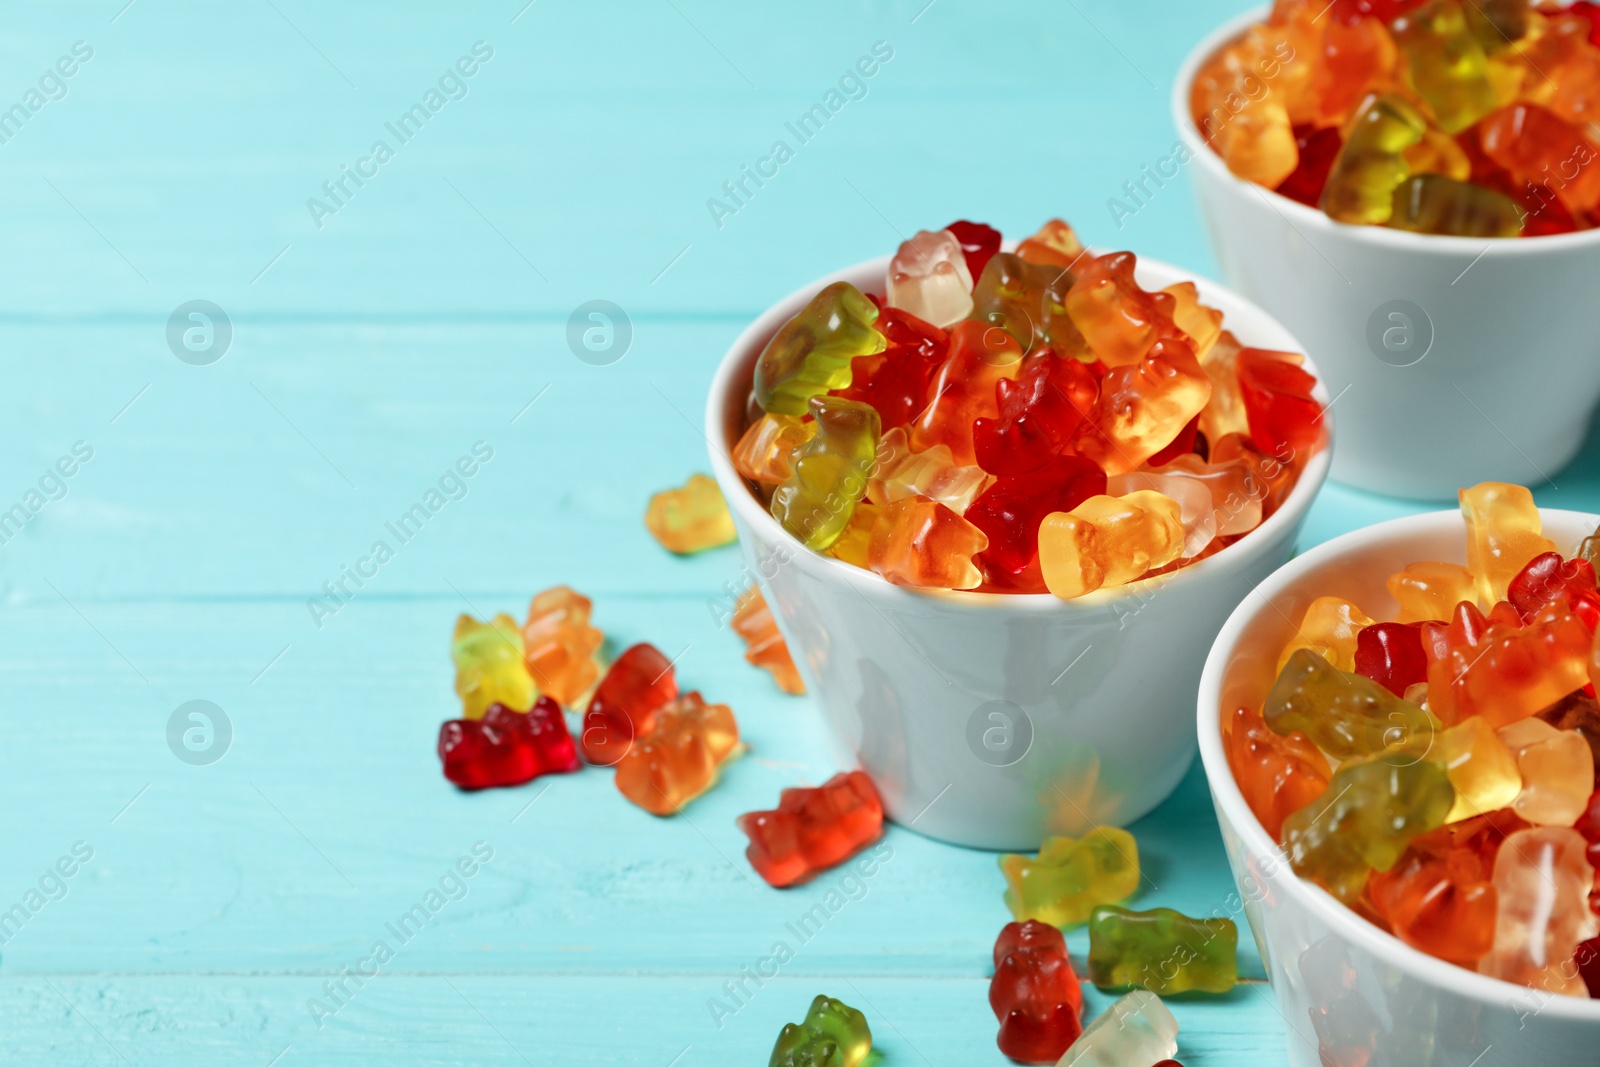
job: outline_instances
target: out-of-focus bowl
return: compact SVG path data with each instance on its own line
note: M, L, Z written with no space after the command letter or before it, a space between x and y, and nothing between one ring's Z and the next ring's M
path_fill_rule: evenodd
M1591 290L1600 270L1600 229L1555 236L1493 240L1416 234L1377 226L1339 224L1321 212L1233 175L1202 137L1190 115L1189 93L1200 64L1268 13L1264 7L1233 19L1198 44L1177 74L1172 97L1173 115L1223 280L1283 323L1316 357L1348 431L1341 440L1330 474L1335 480L1380 493L1423 499L1450 499L1458 487L1488 480L1531 483L1543 480L1577 455L1600 394L1600 303Z
M1392 520L1338 537L1303 554L1266 579L1229 617L1207 659L1198 697L1200 751L1234 876L1287 1028L1289 1062L1295 1067L1358 1063L1370 1067L1519 1067L1600 1063L1600 1002L1560 996L1479 975L1418 951L1360 917L1315 884L1300 879L1247 805L1227 764L1222 718L1240 705L1259 709L1271 685L1279 653L1312 600L1319 596L1344 596L1378 619L1393 618L1398 607L1385 588L1385 578L1410 563L1427 560L1465 563L1465 536L1461 513L1449 510ZM1544 532L1567 554L1596 527L1597 517L1568 511L1544 510Z

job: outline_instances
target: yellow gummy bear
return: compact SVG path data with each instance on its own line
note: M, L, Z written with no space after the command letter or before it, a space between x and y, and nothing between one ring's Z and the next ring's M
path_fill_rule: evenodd
M657 541L670 551L679 554L689 554L731 543L738 537L727 505L715 481L706 475L696 473L681 487L657 493L650 500L645 519L646 526Z
M1397 621L1404 623L1427 621L1447 621L1451 619L1456 605L1463 601L1477 602L1476 584L1472 572L1458 564L1428 561L1409 564L1402 571L1391 575L1387 580L1387 589L1400 605Z
M1280 653L1277 669L1280 673L1294 652L1303 648L1316 652L1336 668L1347 673L1354 672L1357 635L1362 628L1375 624L1355 604L1338 597L1326 596L1317 598L1308 606L1295 637Z
M458 618L453 637L451 652L456 669L455 688L462 701L464 718L480 719L491 704L499 703L516 712L531 709L535 694L535 687L525 661L525 647L521 629L510 616L502 613L485 624L463 613Z
M1394 191L1412 174L1406 159L1406 151L1423 142L1428 122L1416 108L1399 96L1372 94L1363 103L1347 128L1345 142L1331 167L1319 205L1335 221L1354 224L1384 224L1392 217Z
M1479 600L1486 607L1505 599L1510 580L1535 556L1556 550L1554 542L1542 536L1541 518L1530 491L1523 486L1507 483L1485 482L1458 493L1461 510L1467 524L1467 552L1468 568L1474 576Z
M1102 826L1091 829L1082 838L1052 837L1044 841L1036 858L1015 854L1001 855L998 863L1007 883L1005 902L1018 922L1033 919L1061 927L1087 922L1091 912L1099 905L1117 903L1132 895L1139 885L1140 873L1137 844L1132 834L1119 828Z
M1439 734L1428 758L1436 758L1445 764L1450 782L1455 790L1455 801L1445 820L1447 825L1510 806L1522 792L1522 778L1515 756L1488 721L1479 716L1473 716Z
M1185 544L1179 502L1158 492L1142 489L1121 497L1102 495L1089 498L1070 512L1055 512L1046 517L1039 528L1039 556L1043 577L1049 591L1061 599L1071 599L1104 587L1122 586L1178 558Z

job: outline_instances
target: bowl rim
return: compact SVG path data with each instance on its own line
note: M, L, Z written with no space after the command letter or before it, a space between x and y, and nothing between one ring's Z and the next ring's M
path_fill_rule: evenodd
M1257 6L1229 19L1201 39L1182 62L1175 77L1170 98L1173 122L1185 147L1198 164L1216 178L1254 192L1304 237L1307 232L1368 242L1386 250L1452 258L1484 255L1517 256L1600 245L1600 227L1563 234L1508 238L1488 238L1414 233L1378 225L1338 223L1323 212L1233 174L1221 157L1201 135L1189 111L1189 92L1201 64L1228 42L1268 16L1271 6Z
M1047 592L1033 594L913 588L893 585L874 573L811 549L798 541L761 505L731 462L732 442L720 440L732 382L744 361L756 358L769 337L823 287L835 281L853 281L869 274L882 278L893 255L884 255L864 260L808 282L772 304L738 334L713 373L704 414L706 439L713 472L732 510L767 541L786 544L862 594L875 596L889 606L924 607L931 601L984 609L1006 608L1033 614L1102 615L1106 607L1131 597L1145 600L1175 582L1186 582L1243 570L1253 554L1244 546L1266 544L1276 535L1297 529L1328 475L1336 434L1326 382L1313 357L1288 329L1258 305L1219 283L1155 259L1137 257L1138 266L1199 284L1202 290L1221 295L1248 308L1292 342L1293 350L1305 356L1304 368L1317 379L1313 394L1324 407L1324 436L1282 506L1240 541L1194 564L1158 577L1064 601Z
M1272 840L1246 802L1230 768L1223 745L1222 687L1227 667L1235 655L1242 632L1291 582L1353 550L1416 533L1443 533L1461 528L1460 510L1437 510L1391 519L1342 534L1298 555L1269 576L1229 615L1206 658L1197 695L1199 752L1217 814L1232 827L1249 855L1283 855L1281 846ZM1537 1010L1565 1020L1600 1022L1600 1000L1581 1000L1479 974L1424 953L1365 920L1318 885L1301 878L1284 864L1290 876L1274 884L1331 930L1394 967L1466 998L1503 1005L1519 990L1533 997L1548 996ZM1540 508L1542 518L1569 517L1589 525L1600 524L1600 516L1566 509Z

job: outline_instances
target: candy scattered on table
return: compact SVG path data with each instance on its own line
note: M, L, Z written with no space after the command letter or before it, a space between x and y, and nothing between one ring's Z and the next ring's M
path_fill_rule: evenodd
M1558 5L1480 0L1277 0L1269 17L1207 59L1190 89L1190 110L1199 131L1234 174L1325 212L1339 222L1380 225L1422 233L1494 238L1565 233L1595 225L1600 204L1600 171L1585 165L1600 156L1593 120L1600 86L1600 53L1591 4Z
M860 1067L871 1051L872 1039L870 1029L863 1014L839 1000L821 994L815 998L801 1024L789 1023L782 1028L769 1060L769 1067Z
M1000 1051L1013 1060L1025 1063L1055 1063L1082 1032L1082 991L1060 931L1045 923L1030 920L1006 924L994 945L994 973L989 990L989 1002L1000 1024L997 1042Z
M800 695L807 691L771 612L757 586L752 585L737 599L730 625L746 644L745 658L748 662L769 672L780 689L787 694Z
M1144 990L1136 990L1120 998L1089 1024L1059 1062L1059 1067L1127 1067L1134 1064L1155 1064L1176 1056L1178 1024L1157 995Z
M640 736L616 764L615 785L631 802L655 815L672 815L713 786L719 767L739 749L739 731L730 707L719 704L707 705L697 691L691 691L670 701L655 713L652 726Z
M658 492L650 500L645 519L646 528L661 545L676 554L690 554L732 543L737 535L727 504L714 479L696 472L683 487Z
M1600 936L1600 709L1592 690L1600 671L1600 589L1582 545L1566 556L1545 535L1530 493L1521 486L1488 482L1460 492L1467 564L1415 561L1387 578L1400 618L1375 622L1356 605L1330 596L1311 601L1298 632L1282 650L1261 650L1281 668L1260 710L1230 709L1224 747L1244 798L1268 832L1282 844L1293 869L1411 946L1468 969L1553 993L1589 996L1599 965L1578 947ZM1090 970L1095 973L1092 925Z
M1166 907L1140 912L1113 905L1096 907L1089 920L1088 977L1101 989L1142 988L1163 996L1193 991L1219 994L1229 992L1237 983L1237 927L1226 918L1194 919Z
M497 703L518 711L525 711L531 706L535 693L534 683L526 662L522 631L509 615L498 614L487 624L464 614L458 617L452 642L451 653L456 669L455 689L462 702L464 719L480 719L490 706Z
M603 642L603 632L590 624L592 605L590 600L566 586L557 586L535 595L530 604L527 620L522 629L526 664L540 693L549 696L565 707L575 706L594 684L599 675L599 667L594 658Z
M472 790L523 784L542 774L574 772L580 767L575 744L569 733L560 707L552 698L541 696L526 713L497 703L490 705L481 718L453 720L442 723L437 746L446 779L462 788Z
M817 788L789 788L782 791L777 809L746 813L737 818L738 827L751 841L745 853L755 871L776 888L796 884L817 872L838 865L880 837L883 821L882 803L870 778L860 770L839 773Z
M1139 886L1140 874L1137 843L1131 834L1119 828L1102 826L1091 829L1081 838L1054 837L1046 839L1036 857L1005 853L998 862L1007 884L1004 902L1018 921L1036 919L1061 928L1086 922L1097 905L1117 903L1132 895Z
M633 746L635 739L649 732L659 711L678 694L678 681L671 662L655 644L636 644L616 658L589 700L589 709L583 715L583 732L579 739L584 759L603 767L613 767Z
M733 464L783 527L803 545L912 588L1053 594L1066 599L1117 588L1199 561L1245 537L1278 508L1323 440L1322 411L1301 355L1242 346L1190 281L1153 292L1139 286L1133 253L1092 254L1064 221L1053 220L1008 253L992 228L964 221L913 236L892 258L881 297L838 281L827 286L773 336L757 360L747 423L733 453Z

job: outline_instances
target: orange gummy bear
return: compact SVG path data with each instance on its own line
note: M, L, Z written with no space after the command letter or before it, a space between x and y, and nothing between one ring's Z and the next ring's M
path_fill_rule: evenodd
M1487 618L1470 603L1461 603L1450 623L1423 623L1423 647L1428 660L1428 707L1445 725L1453 725L1470 715L1482 715L1496 730L1533 715L1586 684L1592 636L1581 620L1559 603L1545 607L1523 627L1510 605L1499 605Z
M1184 335L1172 320L1177 303L1170 293L1144 291L1135 280L1136 256L1131 252L1123 251L1087 259L1064 300L1069 316L1098 358L1110 368L1138 363L1145 358L1159 339Z
M1373 907L1402 941L1430 954L1472 969L1492 949L1497 903L1493 874L1495 854L1506 835L1527 825L1508 812L1496 812L1417 836L1391 870L1372 872L1366 889Z
M1321 796L1330 780L1327 760L1305 734L1297 731L1282 736L1268 727L1258 712L1240 706L1233 714L1225 741L1229 765L1249 807L1274 841L1280 841L1283 821Z
M997 418L996 383L1003 378L1015 378L1020 370L1024 350L1005 330L971 318L958 323L950 329L948 356L933 377L928 405L910 426L910 447L920 453L941 444L948 446L955 465L974 466L976 459L971 426L978 417Z
M603 632L590 624L592 601L566 586L556 586L532 597L523 632L526 664L540 691L567 707L576 706L598 678L599 667L593 656L603 642Z
M1159 339L1139 362L1114 367L1106 373L1093 419L1084 421L1076 442L1079 453L1099 464L1109 476L1135 470L1166 447L1193 418L1204 409L1212 391L1211 379L1195 359L1190 341L1180 335Z
M1476 581L1471 571L1461 565L1441 562L1415 562L1389 577L1386 583L1389 592L1400 605L1397 622L1445 621L1451 618L1457 604L1467 601L1476 603L1477 593Z
M943 504L924 497L907 497L881 507L875 520L868 546L868 566L891 584L925 588L972 589L983 582L983 574L971 558L988 548L989 539L981 530Z
M719 766L739 747L737 724L729 706L718 704L706 705L699 693L692 691L676 698L657 713L653 727L631 747L617 764L615 781L618 789L634 804L656 815L672 815L713 786Z

